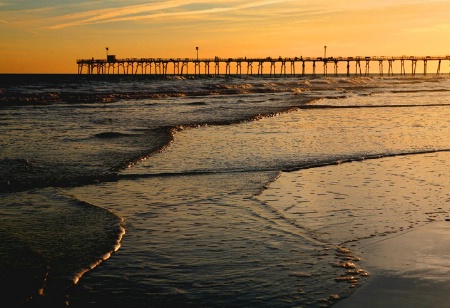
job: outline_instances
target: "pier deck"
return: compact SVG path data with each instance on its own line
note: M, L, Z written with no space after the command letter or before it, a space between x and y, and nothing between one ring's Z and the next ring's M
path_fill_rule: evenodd
M428 61L437 61L436 75L440 75L442 61L446 60L450 61L450 55L442 56L397 56L387 57L383 56L363 57L359 56L353 57L298 57L286 58L282 57L274 58L269 57L264 58L139 58L117 59L113 54L105 59L77 59L78 74L82 74L85 67L87 74L118 74L189 75L189 68L194 70L194 75L229 75L233 74L240 75L244 74L251 75L264 75L264 66L269 76L303 76L307 74L315 75L320 74L327 75L338 75L339 65L345 64L344 75L369 76L372 63L378 66L378 74L390 76L394 74L393 62L400 62L400 75L406 75L406 66L411 68L407 70L412 76L416 75L418 61L423 63L423 75L427 74ZM318 73L318 64L322 66L323 72ZM333 69L332 73L328 73L329 65ZM296 71L296 66L300 66L300 72ZM308 64L309 73L305 72ZM387 71L383 66L387 63Z

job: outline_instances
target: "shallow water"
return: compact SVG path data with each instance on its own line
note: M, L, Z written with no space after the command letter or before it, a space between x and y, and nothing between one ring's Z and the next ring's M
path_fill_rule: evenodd
M369 108L329 109L303 109L256 121L230 126L211 126L182 131L175 135L175 142L162 153L155 155L149 160L125 171L125 174L181 173L190 172L256 170L283 170L315 166L347 160L448 149L449 141L448 133L450 114L450 109L445 106L433 107L414 106L405 110L394 108L373 109ZM320 107L320 101L314 105ZM360 101L360 106L365 101Z
M4 288L13 300L29 305L65 303L78 307L106 305L115 306L267 306L274 307L309 306L331 306L339 299L347 296L367 279L360 253L362 245L434 220L443 220L449 212L446 169L450 141L448 136L450 91L449 80L444 78L390 79L365 78L277 79L251 78L247 79L149 80L124 77L112 80L75 80L38 82L8 86L3 91L0 162L2 167L1 231L5 238L1 270L14 287Z
M94 203L113 210L125 219L124 225L127 231L119 253L97 270L86 275L77 292L70 298L74 306L121 304L139 307L144 305L159 306L255 306L268 305L282 307L301 303L312 305L327 301L337 289L344 293L349 286L337 285L333 279L346 272L343 268L329 266L337 258L335 247L311 238L308 233L288 222L275 211L254 199L248 192L261 190L261 183L270 181L274 173L255 173L176 176L135 181L121 181L114 185L106 184L101 186ZM93 200L89 190L74 189L73 193Z

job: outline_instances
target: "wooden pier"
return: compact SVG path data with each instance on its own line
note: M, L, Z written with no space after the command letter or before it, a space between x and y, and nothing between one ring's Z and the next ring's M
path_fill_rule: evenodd
M394 76L394 62L400 63L400 71L396 74L416 76L418 62L423 64L423 75L427 75L428 62L437 62L436 75L440 75L442 61L450 59L450 55L442 56L399 56L387 57L383 56L365 57L313 57L273 58L269 57L265 58L183 58L134 58L118 59L113 55L108 55L106 59L77 59L78 69L78 74L82 74L86 67L86 74L139 74L162 75L189 75L189 68L192 75L260 75L279 76L332 75L338 76L339 66L343 65L345 69L340 73L349 76L369 76L372 64L378 66L378 75L383 76ZM332 73L327 72L329 67L333 69ZM264 68L267 68L264 75ZM299 67L299 72L295 69Z

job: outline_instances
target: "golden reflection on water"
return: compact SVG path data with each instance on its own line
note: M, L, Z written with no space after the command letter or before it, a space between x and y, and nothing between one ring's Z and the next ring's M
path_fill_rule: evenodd
M270 169L274 170L287 169L323 162L351 158L361 158L374 155L385 155L421 151L431 151L435 149L447 149L450 141L447 127L450 116L450 108L434 107L404 109L398 108L353 108L344 110L344 117L341 109L300 110L275 117L232 126L204 127L177 132L175 140L165 152L155 155L151 159L125 172L127 173L180 172L210 170Z
M433 221L446 219L450 210L450 176L445 170L450 158L450 152L421 154L353 162L330 166L285 173L258 197L276 209L285 216L317 234L320 238L337 244L350 243L355 246L354 241L388 236Z
M416 107L407 108L302 109L286 114L280 114L272 118L232 126L202 127L177 132L174 142L163 152L125 172L125 174L148 174L164 172L179 174L198 171L231 172L242 170L285 170L334 163L334 165L283 173L255 198L303 232L310 238L339 249L348 248L352 250L348 255L336 253L337 263L330 263L348 272L334 277L337 283L346 282L351 285L369 273L359 268L351 269L351 263L359 262L361 245L398 234L435 220L443 219L450 209L448 190L449 177L443 172L450 158L448 152L433 153L434 149L448 150L449 140L447 127L450 109L442 107ZM364 160L365 156L371 158L421 152L429 153ZM308 270L290 272L303 278L312 274ZM177 225L176 220L172 220L168 226ZM185 217L188 212L184 211L179 218ZM223 192L222 187L213 193ZM173 215L168 212L163 215L169 217Z
M127 231L119 252L80 282L89 285L95 285L95 274L102 278L97 282L106 288L104 277L123 277L123 267L130 267L129 260L139 270L126 273L131 285L135 281L138 292L146 292L149 299L156 300L182 294L188 299L202 296L203 301L211 300L213 304L228 303L232 300L251 306L273 300L274 295L289 303L305 304L318 302L317 291L324 295L323 304L334 302L336 295L345 296L368 274L358 266L359 259L352 251L321 242L280 215L277 211L254 198L262 189L261 185L276 178L277 172L236 172L207 174L158 176L129 181L125 180L114 183L106 183L89 187L70 189L71 193L94 204L113 211L125 219L124 225ZM339 277L354 277L347 280L339 280ZM113 288L117 291L118 285L114 283ZM219 294L211 297L204 294Z

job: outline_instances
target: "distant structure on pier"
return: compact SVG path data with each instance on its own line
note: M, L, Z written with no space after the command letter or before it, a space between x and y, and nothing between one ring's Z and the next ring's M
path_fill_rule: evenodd
M117 59L115 55L107 55L107 59L77 59L78 69L78 74L83 74L84 69L86 74L139 74L162 75L189 75L189 68L194 70L194 75L242 75L242 66L244 66L244 74L251 75L263 75L263 69L269 67L269 76L305 76L307 64L309 69L309 74L315 75L320 74L328 76L328 66L332 66L333 70L332 75L338 75L339 65L345 65L345 71L347 76L353 75L358 76L369 76L371 64L378 65L378 75L383 76L393 76L394 72L393 65L395 61L400 62L400 75L407 75L406 67L410 67L408 74L415 76L418 62L423 62L423 74L427 76L427 66L430 61L437 62L436 74L440 76L442 60L450 60L450 55L442 56L397 56L387 57L383 56L365 57L298 57L286 58L282 57L274 58L269 57L265 58L182 58L135 58ZM323 72L318 73L317 64L322 64ZM298 74L296 70L298 66L302 69ZM385 74L384 64L387 64L387 70Z

